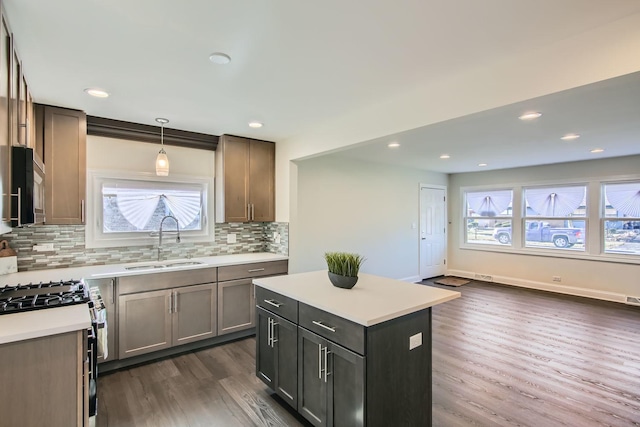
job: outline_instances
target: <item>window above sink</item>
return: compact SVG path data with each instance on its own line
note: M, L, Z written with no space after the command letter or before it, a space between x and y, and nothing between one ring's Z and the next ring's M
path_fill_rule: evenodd
M158 243L158 232L161 219L168 214L178 218L182 242L205 242L214 240L214 221L208 221L209 217L213 218L213 179L208 177L179 176L173 175L168 178L161 178L145 173L135 173L115 171L101 171L89 170L88 175L88 196L87 223L85 230L85 243L87 248L152 245ZM165 234L175 232L175 226L165 229Z

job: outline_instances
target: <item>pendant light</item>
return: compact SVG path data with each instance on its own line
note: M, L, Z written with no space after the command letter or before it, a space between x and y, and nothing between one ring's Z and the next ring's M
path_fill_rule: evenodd
M164 134L164 125L170 121L164 118L156 118L155 121L161 124L161 149L157 156L155 165L156 169L156 176L169 176L169 161L165 151L163 142Z

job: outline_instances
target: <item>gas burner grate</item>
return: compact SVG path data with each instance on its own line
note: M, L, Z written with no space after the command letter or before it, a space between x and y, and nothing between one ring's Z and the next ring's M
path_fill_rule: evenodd
M7 314L35 310L59 307L77 304L85 304L89 302L89 293L88 288L82 281L60 281L58 282L47 282L43 283L8 286L0 287L0 314Z

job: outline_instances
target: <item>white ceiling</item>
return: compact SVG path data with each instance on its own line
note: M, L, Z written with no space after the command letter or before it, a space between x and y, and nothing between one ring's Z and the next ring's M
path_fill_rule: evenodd
M162 0L3 0L36 102L81 109L91 115L154 125L156 116L170 119L169 127L218 135L227 133L275 141L302 140L320 126L341 135L341 118L431 82L442 80L471 68L485 67L525 52L536 51L640 12L638 0L528 0L403 0L328 0L317 2L294 0L193 0L186 2ZM385 137L389 132L379 131L379 139L360 144L342 155L445 172L475 171L481 160L496 168L577 160L593 157L586 148L605 147L604 156L638 154L640 76L636 74L609 81ZM523 123L513 119L527 109L541 110L545 115L535 123ZM210 63L207 56L218 50L231 56L232 63L222 66ZM93 99L82 91L89 87L103 88L112 95L106 99ZM562 143L557 137L566 132L579 132L584 136L574 143ZM403 144L391 154L385 147L390 138ZM262 129L250 129L246 123L254 119L265 123ZM453 157L445 163L436 158L444 151Z

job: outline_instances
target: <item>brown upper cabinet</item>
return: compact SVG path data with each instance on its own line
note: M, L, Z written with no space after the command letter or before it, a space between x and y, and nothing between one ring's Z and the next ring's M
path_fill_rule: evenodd
M216 153L216 222L275 222L275 144L271 142L250 139L228 135L224 135L220 137Z
M45 194L46 224L84 224L85 220L86 180L86 114L81 111L36 104L36 123L43 127L36 127L36 148L41 142L44 152L44 163L46 167Z

